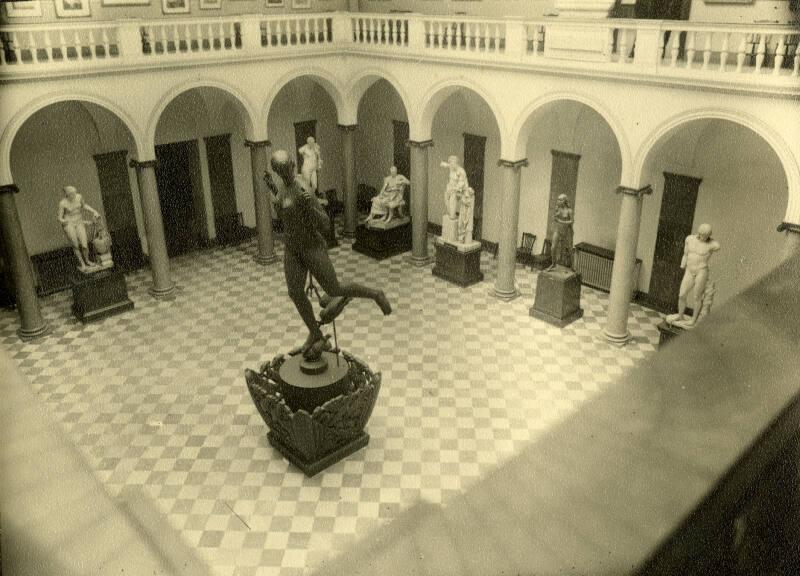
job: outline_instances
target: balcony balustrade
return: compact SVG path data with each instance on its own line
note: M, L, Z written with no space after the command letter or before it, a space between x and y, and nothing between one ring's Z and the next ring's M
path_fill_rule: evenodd
M683 21L546 19L532 20L445 17L411 14L334 13L270 16L255 14L237 16L143 21L136 19L74 24L8 25L0 27L0 80L106 68L143 67L187 59L218 60L279 57L285 53L339 50L352 53L383 53L423 60L477 61L522 67L579 70L586 73L656 76L677 81L714 80L753 87L769 85L792 89L800 86L796 80L800 66L800 32L790 26L697 24Z

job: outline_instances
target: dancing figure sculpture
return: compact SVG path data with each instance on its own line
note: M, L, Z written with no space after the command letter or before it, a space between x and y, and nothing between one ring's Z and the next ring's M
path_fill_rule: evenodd
M83 217L84 209L96 219L100 219L100 214L85 202L74 186L65 186L63 189L65 197L60 200L58 208L58 219L61 224L65 234L71 243L74 253L79 263L79 269L84 272L97 265L89 257L89 241Z
M328 216L321 208L315 195L301 187L296 180L295 166L286 150L277 150L271 157L271 168L279 178L272 186L277 192L277 210L283 224L285 249L284 260L284 270L289 295L309 332L308 338L301 348L304 359L311 361L317 360L329 345L319 326L333 321L352 298L371 298L387 316L393 310L383 291L366 287L355 283L340 283L328 254L327 245L322 234L330 225ZM324 307L320 314L320 322L316 320L305 286L309 272L327 294L320 300Z

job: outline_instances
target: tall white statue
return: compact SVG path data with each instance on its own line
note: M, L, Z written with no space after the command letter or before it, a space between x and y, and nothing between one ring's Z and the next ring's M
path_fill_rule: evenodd
M712 227L705 223L700 225L696 234L687 236L684 245L684 254L680 265L685 271L679 290L678 313L666 317L667 321L681 327L693 327L701 315L709 311L715 288L713 282L708 282L709 264L710 257L716 252L720 250L720 244L715 240L711 238ZM691 292L693 299L693 314L691 318L686 319L687 298Z
M62 226L65 234L69 240L79 264L79 270L84 271L97 266L89 257L88 238L86 226L82 216L85 209L98 221L101 215L85 202L74 186L65 186L63 189L65 197L60 200L58 208L58 219Z
M309 136L305 145L298 149L303 158L303 160L301 172L305 180L311 187L313 192L317 192L318 188L318 171L322 169L322 159L320 146L316 142L314 137Z
M463 197L470 190L466 172L460 164L457 156L453 155L449 157L447 162L441 162L441 167L449 168L449 177L444 196L445 204L445 210L442 223L442 239L449 242L458 243L466 243L459 239L466 228L465 224L460 223L459 215ZM469 209L471 216L474 210ZM470 237L472 227L470 222ZM473 207L474 205L474 191L473 193ZM471 237L465 241L470 242Z
M390 174L384 178L383 186L380 191L372 200L372 207L367 220L368 225L373 222L379 220L385 223L389 223L393 220L395 212L397 212L398 217L402 217L403 206L405 206L404 193L404 188L411 183L404 175L398 174L396 166L390 167Z

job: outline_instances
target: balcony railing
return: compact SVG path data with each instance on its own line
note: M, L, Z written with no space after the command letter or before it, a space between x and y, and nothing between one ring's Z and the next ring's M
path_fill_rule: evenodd
M533 21L434 16L411 14L340 13L268 16L256 14L229 17L147 21L135 20L70 24L57 23L41 26L17 25L0 27L0 75L7 77L48 74L81 69L138 67L177 56L210 60L279 55L282 51L298 52L332 48L352 52L385 52L419 59L476 60L521 66L579 69L596 72L653 75L665 77L715 79L748 85L774 84L794 88L800 65L800 31L786 26L696 24L680 21L542 19Z

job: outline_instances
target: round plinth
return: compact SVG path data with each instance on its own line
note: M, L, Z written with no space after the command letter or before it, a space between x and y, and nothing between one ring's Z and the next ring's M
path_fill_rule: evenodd
M316 407L345 392L348 380L349 365L347 361L333 353L327 351L322 354L327 363L327 370L318 374L309 374L304 371L302 365L304 361L301 354L288 358L279 369L280 389L287 404L291 409L296 411L301 409L311 414Z

